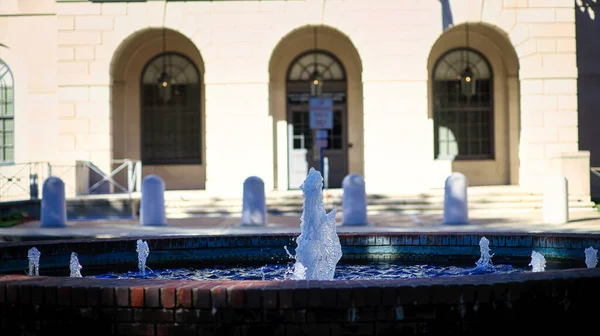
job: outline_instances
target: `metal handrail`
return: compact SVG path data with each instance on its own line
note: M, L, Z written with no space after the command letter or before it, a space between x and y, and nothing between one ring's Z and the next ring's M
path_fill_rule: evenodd
M39 195L39 180L51 175L51 170L49 162L40 162L10 163L0 163L0 199L15 200L26 198L23 194L28 195L29 199L38 199ZM15 187L24 193L20 193L10 195L11 188L14 187ZM1 168L13 168L17 171L12 171L9 173L2 172Z
M590 169L591 173L598 177L600 177L600 167L591 167Z
M67 171L76 167L80 164L70 165L54 165L45 161L38 162L12 163L0 163L0 201L11 201L27 199L35 200L39 198L40 194L40 186L44 180L51 176L61 177ZM122 192L128 193L130 199L133 192L141 190L142 172L142 162L138 160L127 159L113 160L110 162L119 166L109 173L105 173L99 169L90 161L77 161L84 167L99 175L101 179L91 186L85 186L83 194L89 194L96 190L104 183L108 183L114 186ZM126 186L116 180L116 175L124 170L126 168ZM75 180L79 178L78 171L75 171ZM74 191L77 187L72 187ZM7 173L6 169L10 169Z
M85 166L93 171L101 177L101 180L87 188L86 194L89 194L95 190L101 185L106 182L116 187L122 191L129 194L130 198L133 191L140 191L141 181L141 172L142 164L140 160L123 159L119 160L112 160L112 163L120 165L108 174L104 173L89 161L81 161ZM127 168L127 188L117 181L116 181L114 177L125 168Z

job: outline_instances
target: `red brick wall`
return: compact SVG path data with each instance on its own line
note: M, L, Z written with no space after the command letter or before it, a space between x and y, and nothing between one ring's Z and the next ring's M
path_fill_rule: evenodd
M398 280L344 281L179 281L10 276L0 278L0 306L2 335L34 335L53 333L83 335L337 335L466 334L494 335L498 332L552 332L572 332L592 326L600 293L600 269L580 269L535 273L524 273L495 276Z

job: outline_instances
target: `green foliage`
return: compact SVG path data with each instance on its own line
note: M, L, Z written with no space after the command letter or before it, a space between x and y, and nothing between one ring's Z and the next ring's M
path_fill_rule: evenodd
M10 227L21 223L29 217L25 214L17 212L13 212L9 214L2 217L0 217L0 228L5 227Z

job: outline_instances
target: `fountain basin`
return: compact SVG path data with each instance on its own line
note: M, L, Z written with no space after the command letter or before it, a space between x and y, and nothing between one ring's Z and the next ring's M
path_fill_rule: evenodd
M489 239L494 263L527 262L533 249L546 256L549 266L545 272L399 280L284 281L198 281L143 279L103 279L85 278L87 273L119 269L137 270L136 238L97 240L74 240L10 243L0 245L0 273L11 274L0 278L0 310L3 330L8 334L37 333L54 331L92 334L149 335L177 334L194 335L305 335L395 335L401 332L412 334L461 334L480 333L486 330L514 332L514 323L521 322L520 330L559 332L585 330L596 309L588 309L600 299L600 268L585 269L584 248L600 246L600 236L575 234L473 233L362 233L339 235L343 253L342 262L411 260L453 263L475 262L479 257L479 240L483 235ZM187 264L271 263L275 260L289 260L283 246L294 247L296 235L288 234L145 238L151 251L147 261L147 266ZM24 276L28 267L27 252L33 245L40 251L40 277ZM68 278L70 252L78 252L83 278Z

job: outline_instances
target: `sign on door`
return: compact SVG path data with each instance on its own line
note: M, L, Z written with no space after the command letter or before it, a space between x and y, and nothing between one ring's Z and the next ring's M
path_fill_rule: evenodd
M309 113L310 129L333 129L333 100L329 98L310 98L309 105Z

